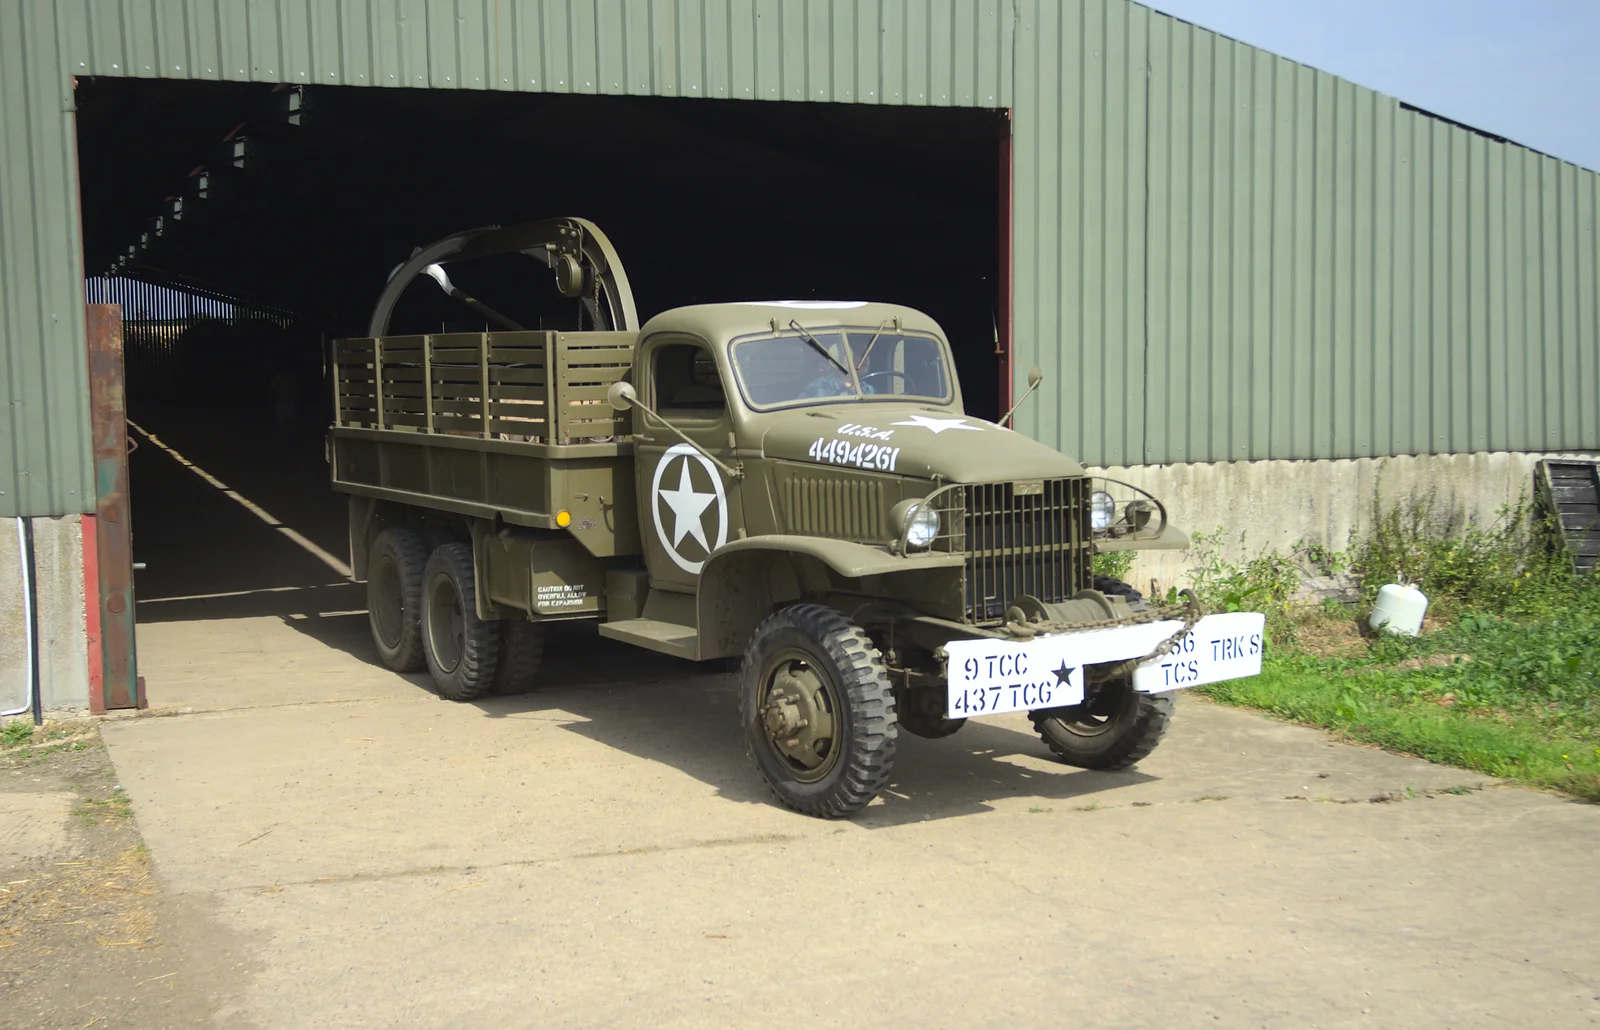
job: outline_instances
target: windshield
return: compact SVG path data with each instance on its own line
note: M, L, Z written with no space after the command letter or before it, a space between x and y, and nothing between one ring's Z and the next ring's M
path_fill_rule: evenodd
M944 348L936 338L892 330L863 327L838 327L740 339L732 346L732 362L748 404L761 408L825 399L855 401L896 398L948 401L952 395Z

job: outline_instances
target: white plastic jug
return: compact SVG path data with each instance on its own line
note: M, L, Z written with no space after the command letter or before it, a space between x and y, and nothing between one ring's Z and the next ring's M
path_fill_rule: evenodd
M1427 597L1413 584L1404 585L1392 583L1380 587L1374 609L1369 617L1369 626L1375 630L1382 630L1400 635L1415 636L1419 634L1428 605Z

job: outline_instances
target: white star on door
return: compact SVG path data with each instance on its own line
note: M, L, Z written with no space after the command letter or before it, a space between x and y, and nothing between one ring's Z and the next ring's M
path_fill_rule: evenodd
M703 513L717 499L714 492L701 493L694 491L691 484L688 459L684 458L680 463L680 476L676 489L659 489L659 495L672 510L674 519L672 545L675 549L687 534L693 535L697 542L708 552L712 549L703 526Z
M981 431L980 427L966 424L964 419L958 418L943 419L919 414L911 414L908 421L902 421L891 423L897 426L917 426L928 429L936 435L951 429L974 431Z

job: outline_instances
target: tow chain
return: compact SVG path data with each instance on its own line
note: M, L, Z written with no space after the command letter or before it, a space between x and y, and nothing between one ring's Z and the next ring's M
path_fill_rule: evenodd
M1101 683L1132 675L1135 669L1144 663L1160 659L1170 653L1180 640L1189 633L1205 614L1204 606L1192 589L1184 589L1179 593L1187 602L1181 606L1171 606L1161 610L1166 613L1162 618L1149 621L1162 621L1166 618L1181 618L1183 626L1148 654L1140 658L1126 660L1107 666L1086 667L1085 672L1086 683Z

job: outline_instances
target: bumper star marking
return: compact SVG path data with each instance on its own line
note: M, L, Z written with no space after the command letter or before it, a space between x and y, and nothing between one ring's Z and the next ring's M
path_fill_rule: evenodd
M698 576L709 553L726 544L728 528L728 509L724 485L715 466L692 446L680 443L670 448L664 453L653 474L651 493L651 506L656 531L669 557L683 570ZM679 552L687 537L692 538L702 552L696 560ZM715 537L706 532L707 512L714 507ZM663 509L670 513L672 525L670 534L663 521ZM696 479L709 482L709 490L695 488ZM663 483L674 484L664 488Z
M911 414L909 420L890 423L897 426L913 426L925 428L937 435L947 430L981 431L980 426L968 425L963 418L939 418L918 414Z

